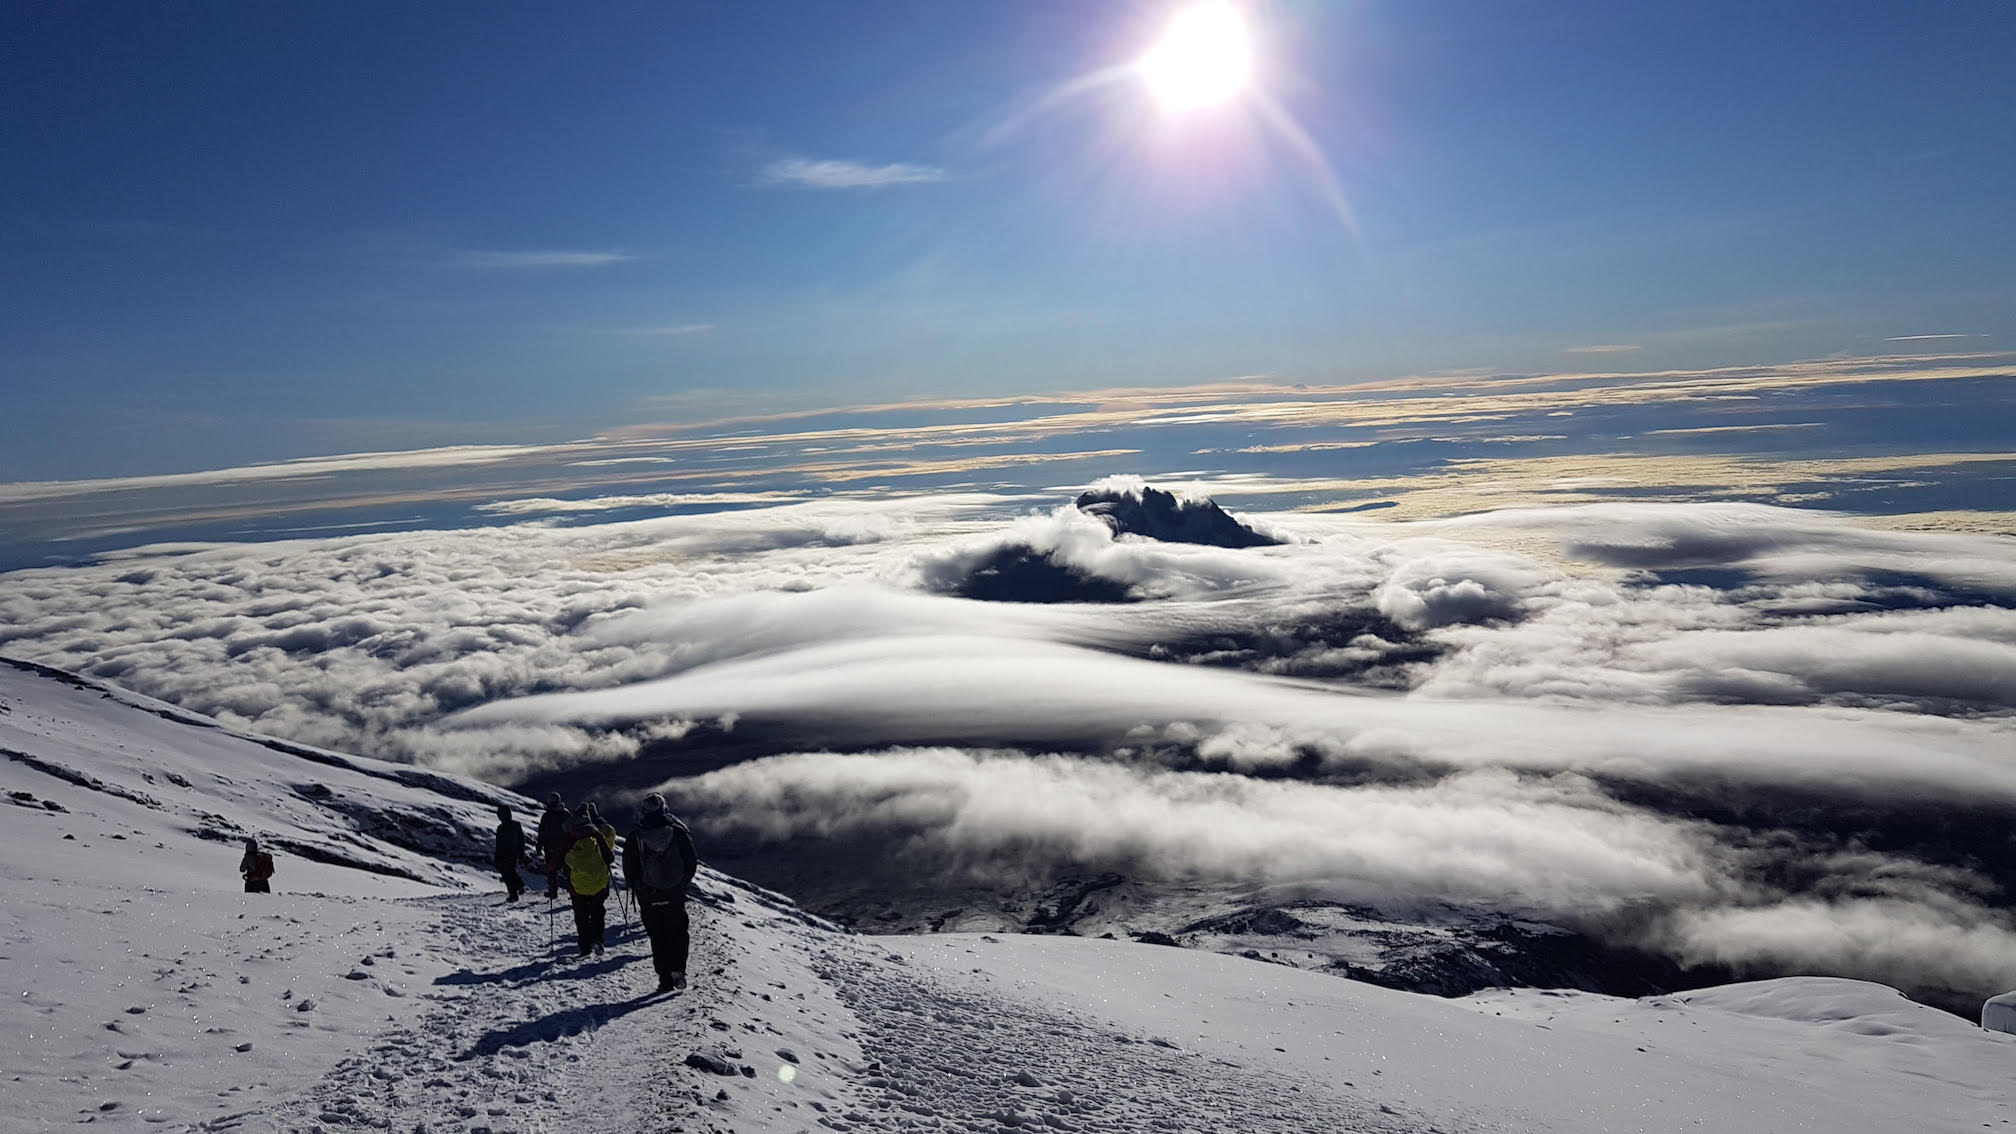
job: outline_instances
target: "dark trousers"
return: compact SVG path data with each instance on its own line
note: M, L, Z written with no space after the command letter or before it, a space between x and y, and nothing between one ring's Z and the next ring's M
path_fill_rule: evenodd
M501 861L496 864L507 890L507 901L516 901L525 890L525 886L515 861Z
M651 942L654 967L661 980L676 974L683 975L686 969L689 949L689 918L684 899L675 899L639 903L640 918Z
M572 908L577 929L580 955L587 955L593 948L604 944L607 887L602 890L591 894L576 892L572 894Z
M246 879L244 893L271 893L269 881L264 879Z
M566 869L562 861L563 851L549 848L545 854L545 860L547 879L547 896L550 901L557 896L566 875Z

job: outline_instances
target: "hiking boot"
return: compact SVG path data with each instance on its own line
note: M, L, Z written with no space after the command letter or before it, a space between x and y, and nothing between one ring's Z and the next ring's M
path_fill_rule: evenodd
M592 952L596 956L602 956L604 953L604 946L598 943L593 946Z
M687 980L684 972L677 972L661 981L661 989L672 991L682 990L687 987Z

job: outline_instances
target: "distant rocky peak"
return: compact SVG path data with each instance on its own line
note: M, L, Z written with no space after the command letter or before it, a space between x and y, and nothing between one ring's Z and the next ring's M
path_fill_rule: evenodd
M1234 519L1211 500L1180 497L1173 493L1143 484L1124 488L1104 487L1083 493L1074 501L1079 510L1102 519L1117 534L1132 534L1161 541L1238 548L1279 545L1282 541L1262 534Z

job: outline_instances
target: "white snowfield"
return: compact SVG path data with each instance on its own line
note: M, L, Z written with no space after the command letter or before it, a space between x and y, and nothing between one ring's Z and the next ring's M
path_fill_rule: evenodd
M489 786L263 740L98 684L0 665L0 976L0 1130L35 1130L88 1124L133 1130L490 1131L1134 1131L1961 1131L2011 1127L2016 1037L1989 1032L1867 982L1812 978L1768 981L1638 1000L1518 989L1448 1001L1211 953L1104 940L1011 936L861 937L840 932L777 896L708 870L697 885L692 990L672 997L642 995L654 984L641 932L612 905L608 954L580 962L553 944L544 900L505 905L487 861L495 802L530 803ZM243 833L276 846L275 894L242 895L236 868Z

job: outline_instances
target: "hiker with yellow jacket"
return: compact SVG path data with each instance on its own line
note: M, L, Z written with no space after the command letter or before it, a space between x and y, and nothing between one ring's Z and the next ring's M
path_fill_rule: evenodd
M578 939L578 956L601 955L604 950L607 899L611 881L610 865L614 862L616 833L613 827L600 819L593 803L584 803L565 829L566 850L562 862L567 872Z

